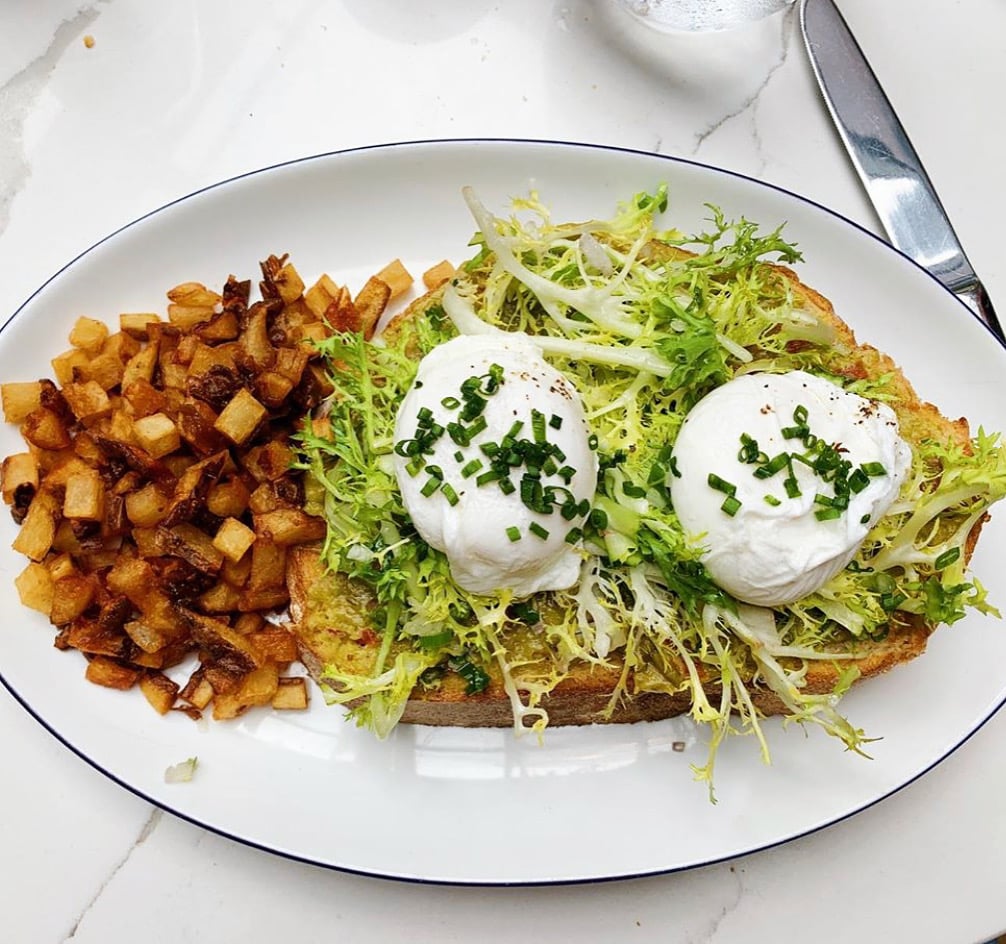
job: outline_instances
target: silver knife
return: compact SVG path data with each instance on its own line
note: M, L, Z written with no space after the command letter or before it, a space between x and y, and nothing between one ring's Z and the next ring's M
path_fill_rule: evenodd
M966 304L984 322L1001 343L1006 343L1004 332L985 289L968 260L934 188L903 127L850 29L832 0L801 0L799 14L803 37L817 81L841 137L889 239L894 246L919 264Z

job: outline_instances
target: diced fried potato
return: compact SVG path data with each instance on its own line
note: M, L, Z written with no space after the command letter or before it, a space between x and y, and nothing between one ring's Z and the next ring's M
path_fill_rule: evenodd
M178 428L168 415L164 413L157 413L139 418L133 422L133 432L138 443L154 458L159 458L177 450L182 442Z
M152 340L141 350L130 358L126 364L120 381L123 391L127 391L134 382L140 380L151 382L158 364L160 347L156 340Z
M33 499L19 531L12 544L12 549L37 562L42 561L53 545L58 521L60 508L58 500L51 494L41 490Z
M376 276L372 276L352 301L359 318L359 329L366 339L373 335L375 329L391 298L392 290L388 284Z
M243 445L252 435L267 415L267 409L243 387L228 403L220 414L213 427L237 445Z
M296 661L298 657L298 651L296 639L291 633L281 626L270 625L247 636L259 653L262 661L272 661L278 663L290 663Z
M455 273L455 267L447 260L443 260L424 272L422 278L425 288L429 291L433 291L451 279Z
M213 545L228 559L235 562L241 559L254 542L255 538L255 532L236 518L230 517L223 521L213 539Z
M179 691L179 685L159 671L140 676L139 687L148 702L158 713L163 715L170 711L174 705Z
M277 272L272 281L284 302L289 304L299 298L305 290L305 284L292 263L287 263Z
M203 612L209 614L227 614L236 610L240 602L240 589L222 580L204 592L197 598L198 608Z
M206 506L211 513L219 517L225 518L229 517L238 518L244 513L248 506L250 491L241 478L232 475L213 485L209 490L206 497Z
M64 398L77 419L87 427L98 420L110 415L112 407L107 392L97 381L90 380L85 382L70 383L63 386L62 391Z
M224 554L216 547L212 538L197 526L184 522L169 528L162 526L158 528L158 537L165 554L179 557L203 573L216 574L220 569Z
M74 375L86 381L93 381L107 391L120 384L125 372L125 363L117 352L104 352L96 356L89 357L87 361L74 370Z
M233 627L236 632L246 635L260 631L266 625L266 621L260 612L248 612L242 613L234 620Z
M127 517L135 526L145 528L152 528L163 520L170 505L170 500L156 483L151 482L137 490L129 493L125 497L125 508Z
M39 486L39 470L36 458L30 452L11 454L2 461L2 499L7 504L13 504L17 493L19 489L28 489L29 495L33 497Z
M414 279L399 259L395 259L380 270L375 277L387 284L390 290L389 301L394 300L407 292L412 286Z
M84 613L94 600L97 589L96 580L81 574L70 574L53 581L53 601L50 611L50 621L57 626L65 625Z
M325 519L311 515L299 508L277 508L276 510L253 516L255 533L279 545L287 546L319 540L325 536L327 527Z
M273 697L271 704L274 709L281 710L304 710L308 708L309 702L308 688L304 677L284 677L278 679L277 691Z
M170 636L160 629L153 627L143 619L128 620L124 625L124 631L129 637L143 652L152 654L161 651L170 641Z
M253 364L257 371L262 371L270 368L275 361L276 350L270 340L268 328L269 308L263 303L257 303L249 309L247 322L238 342L242 351Z
M165 411L168 407L168 400L165 394L144 378L137 378L123 388L123 397L128 403L135 417L144 417Z
M55 411L43 406L31 412L25 419L22 429L22 436L32 444L46 450L59 450L67 448L73 443L65 422Z
M248 582L249 588L253 590L281 587L285 587L286 559L286 547L266 539L258 539L252 546L252 564Z
M243 467L257 482L273 482L281 478L289 472L293 463L295 456L293 449L288 443L278 440L271 440L266 444L248 449L245 453L243 459Z
M18 424L22 423L30 413L41 406L41 383L35 382L13 382L0 384L0 402L2 406L4 417L7 422Z
M100 350L109 333L107 326L104 322L81 315L77 320L69 336L69 342L75 347L83 350L90 354L97 354Z
M54 583L50 570L41 563L29 562L25 569L15 578L15 586L22 604L49 616L53 605Z
M304 300L308 308L315 317L319 319L323 318L330 305L338 298L341 288L325 273L317 281L313 286L304 293Z
M105 508L105 487L99 472L93 468L70 475L66 482L63 506L63 515L67 518L101 522Z
M254 670L247 675L236 690L230 693L216 695L213 701L213 716L217 721L237 717L251 707L270 704L277 693L279 684L278 669L275 664L269 663Z
M190 678L179 694L180 698L199 709L205 708L215 696L213 687L203 674L201 670L197 670Z
M102 686L120 690L126 690L131 688L135 685L141 674L141 670L106 657L97 656L89 662L85 673L88 681Z
M179 284L168 290L167 295L169 301L179 304L212 308L223 300L218 293L208 288L202 283L192 281Z
M51 362L55 378L60 385L75 381L75 370L83 367L90 362L89 356L82 350L74 348L56 356Z
M150 324L160 322L160 316L155 313L120 313L119 319L120 332L136 339L145 341L150 338L149 329Z

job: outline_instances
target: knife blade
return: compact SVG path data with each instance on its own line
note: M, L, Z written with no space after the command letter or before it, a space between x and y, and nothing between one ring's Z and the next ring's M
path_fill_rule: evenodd
M832 0L801 0L799 14L801 30L811 65L833 121L889 239L894 246L924 268L961 300L984 322L1001 343L1006 343L1006 337L987 293L967 257L929 177L904 128L847 23Z

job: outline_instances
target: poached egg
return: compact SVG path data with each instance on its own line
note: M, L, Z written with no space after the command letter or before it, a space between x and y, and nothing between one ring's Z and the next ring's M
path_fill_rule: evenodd
M584 553L577 532L596 490L598 464L581 398L567 377L547 363L528 335L495 333L482 335L461 335L433 349L420 363L414 383L400 405L395 424L395 475L409 516L424 541L447 555L453 579L463 589L481 595L509 589L517 598L541 591L567 589L577 582ZM535 466L546 454L552 458L538 471ZM510 453L510 462L502 461L501 448Z
M897 417L889 407L848 392L827 380L799 370L781 374L754 373L740 376L708 393L688 414L674 446L676 474L670 477L673 506L688 537L705 550L702 560L714 581L738 600L763 607L793 602L821 587L852 560L869 531L895 501L911 463L911 449L899 434ZM817 469L795 457L823 458ZM826 470L837 462L843 467L837 478Z

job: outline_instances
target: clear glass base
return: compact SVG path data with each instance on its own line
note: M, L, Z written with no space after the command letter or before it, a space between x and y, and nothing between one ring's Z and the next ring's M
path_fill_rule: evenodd
M619 0L623 7L639 20L656 29L671 32L691 32L724 30L733 29L763 19L791 5L794 0Z

